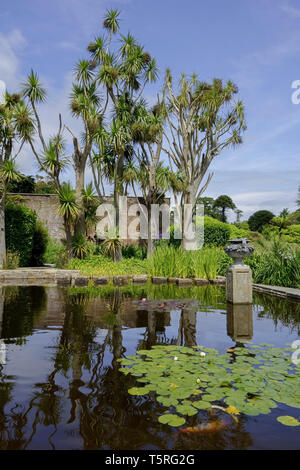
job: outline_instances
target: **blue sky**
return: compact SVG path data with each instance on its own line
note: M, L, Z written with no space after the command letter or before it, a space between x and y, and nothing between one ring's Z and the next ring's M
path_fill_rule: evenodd
M102 29L102 21L106 8L117 8L121 10L121 32L125 34L130 31L157 60L162 80L166 67L170 67L174 75L197 73L202 80L209 80L215 77L232 80L239 86L239 96L245 103L247 127L243 144L237 148L221 154L212 165L214 176L204 195L214 197L227 193L244 212L244 219L257 209L270 209L277 215L284 207L294 210L300 176L300 106L292 103L292 82L300 79L300 0L213 0L209 2L201 0L114 0L52 0L48 3L37 0L14 0L14 2L2 2L0 14L0 80L4 80L10 92L16 90L31 68L39 73L41 79L48 89L48 102L40 108L45 133L52 134L56 131L58 113L62 112L64 122L69 123L77 130L78 123L73 121L68 110L68 99L72 78L72 68L77 59L86 57L86 46ZM19 168L27 174L33 174L37 168L30 153L26 148L19 162ZM161 81L148 89L145 95L149 102L153 101L161 86Z

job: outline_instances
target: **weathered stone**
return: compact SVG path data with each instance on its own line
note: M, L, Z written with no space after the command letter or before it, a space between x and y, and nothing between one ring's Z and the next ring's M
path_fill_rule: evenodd
M252 272L249 266L240 264L234 264L228 268L227 272L226 283L226 289L227 301L235 304L236 303L244 304L248 303L252 303Z
M169 277L167 280L169 284L176 284L177 278L173 277Z
M107 285L109 280L109 278L105 277L94 277L92 278L94 282L95 287L96 286L103 285Z
M220 279L216 278L216 279L211 280L211 283L214 285L225 285L226 283L226 278L222 279Z
M167 279L164 277L152 277L151 279L153 284L163 284L167 282Z
M148 280L148 276L146 275L136 275L135 277L134 275L132 280L134 284L143 284L147 282Z
M56 278L57 286L67 286L71 284L71 281L72 279L70 275L69 276L65 275L65 276L58 277L58 275Z
M89 277L85 276L79 276L74 279L74 285L77 286L86 286L88 285Z
M189 278L177 278L176 280L176 284L179 286L192 286L193 284L193 280Z
M207 279L203 278L194 278L194 284L197 286L208 285L209 283L209 281Z
M4 270L0 272L0 279L2 280L6 280L17 279L15 280L23 279L27 279L28 277L28 273L27 271L17 270Z
M115 276L113 279L113 284L116 285L121 286L119 285L124 285L128 284L128 281L130 277L124 276Z

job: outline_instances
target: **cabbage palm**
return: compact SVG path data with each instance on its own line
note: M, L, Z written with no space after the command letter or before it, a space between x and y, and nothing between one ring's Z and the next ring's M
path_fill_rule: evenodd
M236 86L229 80L224 85L220 79L215 79L210 83L201 82L194 74L190 79L182 75L178 89L174 88L171 72L167 70L163 94L166 107L166 119L167 125L164 129L164 135L168 148L163 148L177 169L181 170L184 182L184 189L182 195L182 203L195 205L197 200L207 187L212 177L212 173L207 174L210 165L215 157L221 154L224 149L238 145L242 142L242 136L245 129L244 109L243 102L234 99L238 91ZM192 249L196 246L183 237L183 248Z
M114 111L111 123L107 129L109 145L105 147L110 149L114 162L114 169L110 175L110 179L114 187L114 200L117 209L119 194L124 192L123 183L126 191L126 180L129 176L129 169L127 163L131 157L134 143L133 126L140 118L139 113L142 100L142 94L147 83L154 82L157 77L157 69L155 61L134 38L129 32L127 36L120 35L120 47L112 53L111 48L112 36L117 34L119 30L119 12L115 10L108 10L103 25L108 34L95 40L87 47L91 55L91 63L96 64L93 70L97 75L99 84L106 92L104 112L107 108L109 102L112 106ZM99 183L96 177L98 173L97 164L103 165L103 158L93 159L94 173L94 182L98 192L100 192Z
M84 209L85 217L86 236L88 233L88 229L93 226L99 221L99 217L96 214L97 208L99 204L99 199L94 192L92 183L89 183L82 191L82 201Z
M71 187L70 183L66 183L61 186L58 192L59 200L59 204L58 212L63 218L66 235L67 247L69 254L71 253L72 245L72 229L80 213L80 209L77 203L76 198L76 191Z

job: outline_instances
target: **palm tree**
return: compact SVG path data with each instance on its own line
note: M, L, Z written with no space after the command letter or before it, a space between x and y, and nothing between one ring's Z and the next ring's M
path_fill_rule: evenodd
M67 249L70 256L72 248L72 230L77 218L80 213L80 209L77 203L76 198L76 194L75 190L71 187L70 183L64 183L60 188L58 192L60 207L59 205L58 213L63 217L66 236L67 245Z
M89 63L93 64L93 71L97 74L99 85L103 87L106 93L103 113L110 102L114 111L112 121L106 131L100 130L96 138L99 149L98 157L92 159L94 183L98 193L101 193L99 181L99 175L105 174L103 170L105 166L104 161L112 163L111 171L106 173L105 177L113 184L114 202L118 215L119 195L127 192L128 185L132 183L135 177L128 164L132 159L133 146L135 142L134 133L134 126L140 118L140 112L144 106L142 95L146 84L155 81L157 77L157 69L155 61L130 34L126 36L120 35L120 48L112 53L111 48L111 39L119 30L119 12L115 10L108 10L103 25L108 34L97 38L87 46L92 58ZM110 153L107 159L107 149Z
M86 236L88 235L88 231L90 227L94 226L98 222L99 218L96 214L96 211L99 204L99 200L96 195L93 189L92 183L89 183L82 191L82 201L84 209L85 219Z

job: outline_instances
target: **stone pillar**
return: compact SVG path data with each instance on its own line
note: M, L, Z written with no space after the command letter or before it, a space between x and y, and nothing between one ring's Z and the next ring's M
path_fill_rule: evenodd
M227 269L226 283L226 297L228 302L235 304L252 304L252 272L250 268L246 265L238 264L234 264Z
M243 263L243 259L248 256L254 251L254 247L251 245L247 245L249 240L241 238L229 240L230 244L224 249L227 254L234 259L235 263L228 268L226 278L226 291L227 301L233 304L252 304L252 272L250 268Z

